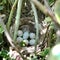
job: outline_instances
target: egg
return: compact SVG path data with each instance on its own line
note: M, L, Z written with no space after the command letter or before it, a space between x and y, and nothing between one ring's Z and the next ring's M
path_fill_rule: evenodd
M29 42L30 45L35 45L35 39L31 39Z
M29 36L29 32L27 30L26 32L24 32L23 37L24 41L26 38L27 40Z
M30 38L33 39L35 38L35 33L30 33Z
M17 37L16 41L17 39L17 42L21 43L19 42L23 41L23 38L21 37Z
M17 35L19 36L23 36L23 34L22 30L18 30Z

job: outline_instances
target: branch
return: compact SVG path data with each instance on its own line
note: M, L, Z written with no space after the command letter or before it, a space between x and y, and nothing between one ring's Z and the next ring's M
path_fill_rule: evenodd
M47 9L51 10L51 9L48 3L48 0L43 0L45 5Z
M55 16L52 10L47 9L45 6L38 1L36 0L31 0L37 7L40 11L41 11L46 15L51 17L52 18L52 22L53 20L57 26L60 27L60 25Z
M22 3L23 0L19 0L18 2L17 11L15 24L15 28L13 40L16 40L18 28L19 28L20 20L21 13Z
M35 20L36 30L36 36L35 40L36 38L35 45L35 52L36 54L36 50L38 41L39 32L38 23L38 18L37 11L33 2L31 1L30 1L32 8L32 9L34 13Z
M5 17L3 16L1 17L0 18L0 23L2 26L4 30L5 36L6 36L8 41L13 48L20 54L23 59L24 59L23 55L21 54L19 49L18 49L16 44L14 43L12 38L10 36L6 28L6 26L3 21L2 17Z
M11 23L11 22L13 15L13 14L15 10L16 5L18 1L19 0L15 0L15 1L12 7L8 20L7 25L7 27L8 31Z

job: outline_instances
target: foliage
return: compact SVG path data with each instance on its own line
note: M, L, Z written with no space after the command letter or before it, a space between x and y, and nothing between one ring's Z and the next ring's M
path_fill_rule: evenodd
M1 52L0 50L0 56L2 56L4 58L8 59L9 56L7 51L6 50L2 50Z
M0 46L3 42L3 33L4 31L1 25L0 26Z
M28 1L26 0L23 1L23 3L22 3L22 0L21 1L19 1L20 3L18 4L18 8L16 9L17 10L17 13L16 13L15 9L17 6L14 7L13 3L14 4L14 2L15 0L0 0L0 14L4 13L5 14L7 15L6 23L7 23L8 15L10 17L9 15L11 11L12 11L11 20L13 20L11 21L11 25L9 26L9 30L10 30L10 28L12 25L16 25L14 26L16 31L14 31L14 28L13 31L14 31L14 34L13 35L15 36L11 38L14 38L15 41L17 36L17 32L20 27L19 25L21 23L19 19L20 19L20 14L22 18L26 18L21 15L27 14L28 18L30 15L29 14L32 14L31 16L32 16L31 18L33 17L33 18L35 18L35 22L34 21L28 21L33 24L36 25L36 31L35 32L37 36L36 36L36 43L38 43L37 39L38 40L38 34L39 34L39 38L41 38L40 36L40 32L37 31L41 31L38 29L38 25L42 22L42 20L47 23L47 25L49 25L49 28L47 27L48 28L47 31L46 31L47 33L46 34L42 34L42 36L44 36L44 37L42 37L43 39L41 39L43 42L42 44L43 44L44 47L45 43L47 43L47 41L44 43L45 40L51 40L49 41L50 45L48 47L46 46L43 48L40 47L41 49L44 49L42 51L39 52L39 55L40 57L39 58L42 58L40 60L45 60L46 57L49 53L51 49L50 48L51 48L51 46L53 46L56 39L56 31L57 29L55 28L56 26L55 23L52 21L53 19L51 19L51 17L48 16L44 16L42 17L43 18L42 20L39 18L39 16L36 16L38 11L39 12L38 10L37 11L35 11L35 7L34 4L32 3L32 8L30 7L31 5L28 6L28 4L31 4L29 3L30 2L29 0ZM50 7L52 8L54 4L55 4L55 7L53 12L54 12L55 16L57 18L58 22L60 24L60 7L59 7L60 1L57 1L56 4L55 4L55 0L48 0L48 3ZM4 38L3 37L4 34L3 34L4 30L0 24L0 47L1 47L1 49L3 48L1 46L3 46ZM6 59L6 60L8 59L8 60L10 60L10 58L8 54L8 50L2 50L0 51L0 56ZM19 43L19 46L21 47L24 48L24 47L27 47L28 49L27 44L23 41ZM33 57L29 56L30 57L30 60L39 60L37 59L39 57L37 56L38 54L33 55ZM44 28L47 28L43 26L42 28L40 27L40 29L44 30ZM33 15L32 13L33 13L33 12L30 11L33 9L34 12L34 16L32 16ZM41 20L41 22L39 21L39 23L38 23L38 19L40 19ZM19 4L21 3L21 5L24 5L24 6L19 6ZM37 44L35 45L35 49L37 47ZM22 12L25 12L21 14L21 10L22 10ZM12 16L14 15L14 18L12 19ZM17 17L15 18L15 15L17 15ZM30 25L30 24L28 24L28 22L27 22L27 25ZM22 22L23 25L24 21ZM48 34L48 36L45 36L46 35ZM26 13L28 11L28 14ZM7 27L9 23L7 24ZM14 8L11 7L13 6ZM39 13L37 14L40 15ZM44 4L43 2L42 4ZM23 8L25 8L24 10ZM41 15L43 15L42 13ZM18 23L16 24L16 22ZM49 34L51 35L49 36ZM16 4L17 4L17 1ZM42 11L43 12L44 10ZM5 23L5 20L4 23ZM30 39L30 38L27 38ZM42 0L41 1L42 2ZM21 8L21 7L23 7ZM12 8L12 10L11 9ZM27 9L25 10L25 9ZM29 10L31 10L29 11ZM17 19L15 20L15 19ZM14 23L15 22L15 24ZM32 28L32 29L34 29ZM10 33L10 32L8 31ZM7 48L5 47L7 49ZM30 55L32 55L30 54ZM28 2L29 1L29 2ZM42 7L43 8L43 7ZM14 10L13 9L14 9ZM13 11L12 11L13 10ZM20 13L19 13L20 12ZM41 13L41 12L40 12ZM18 21L18 22L17 21ZM42 24L41 24L42 25ZM30 27L31 28L31 27ZM49 31L49 32L48 31ZM7 42L7 41L6 41ZM29 45L30 46L30 45Z
M51 21L53 20L49 17L45 17L44 21L48 24L50 24L49 28L52 29L54 29L54 22Z
M40 56L44 57L50 52L50 48L45 48L44 51L41 51Z
M3 6L8 2L5 0L1 0L0 3L0 10L2 10L6 7Z
M54 0L48 0L50 6L54 4L53 3L56 1Z
M1 35L4 31L1 25L0 26L0 33Z

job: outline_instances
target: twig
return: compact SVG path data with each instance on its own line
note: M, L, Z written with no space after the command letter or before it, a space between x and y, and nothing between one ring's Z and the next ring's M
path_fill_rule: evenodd
M46 7L39 2L40 1L35 0L31 0L36 6L37 8L45 14L47 13Z
M6 36L8 41L13 48L20 54L23 59L25 59L21 53L20 52L20 51L16 45L13 41L13 40L10 36L6 28L6 25L4 24L2 19L1 18L0 16L0 23L2 26L4 30L5 36Z
M37 11L33 2L31 1L30 1L32 8L32 9L34 13L35 20L36 28L36 37L35 48L35 52L36 54L36 50L38 41L39 32L38 23L38 18Z
M47 9L51 10L51 9L48 3L48 0L44 0L44 3Z
M43 39L42 44L41 46L46 47L43 45L47 42L46 37L48 33L48 31L50 24L47 26L47 29ZM43 49L42 47L41 49Z
M0 23L2 26L4 30L4 32L11 46L14 47L14 44L13 46L12 41L11 37L10 37L5 25L4 24L1 18L0 19Z
M60 24L57 20L53 12L49 10L42 4L38 1L36 0L31 0L37 7L40 11L41 11L46 15L51 17L52 18L52 22L53 20L57 26L58 27L60 27Z
M20 20L21 12L22 4L23 0L19 0L18 2L17 11L15 24L15 28L13 40L16 40L18 28L19 28Z
M15 10L16 5L18 1L19 0L15 0L15 1L12 7L8 20L7 25L7 29L9 30L11 22L13 15L13 14Z

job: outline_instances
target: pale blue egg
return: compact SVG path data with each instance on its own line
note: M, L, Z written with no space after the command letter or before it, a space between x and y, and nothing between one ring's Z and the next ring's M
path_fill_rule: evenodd
M17 35L19 36L23 36L23 34L22 30L18 30Z
M29 36L29 32L27 30L25 33L24 31L23 38L24 39L28 39Z
M17 39L17 42L19 42L23 41L23 38L21 37L17 37L16 41Z
M29 42L30 45L35 45L35 39L31 39Z
M35 38L35 33L30 33L30 38L33 39Z

